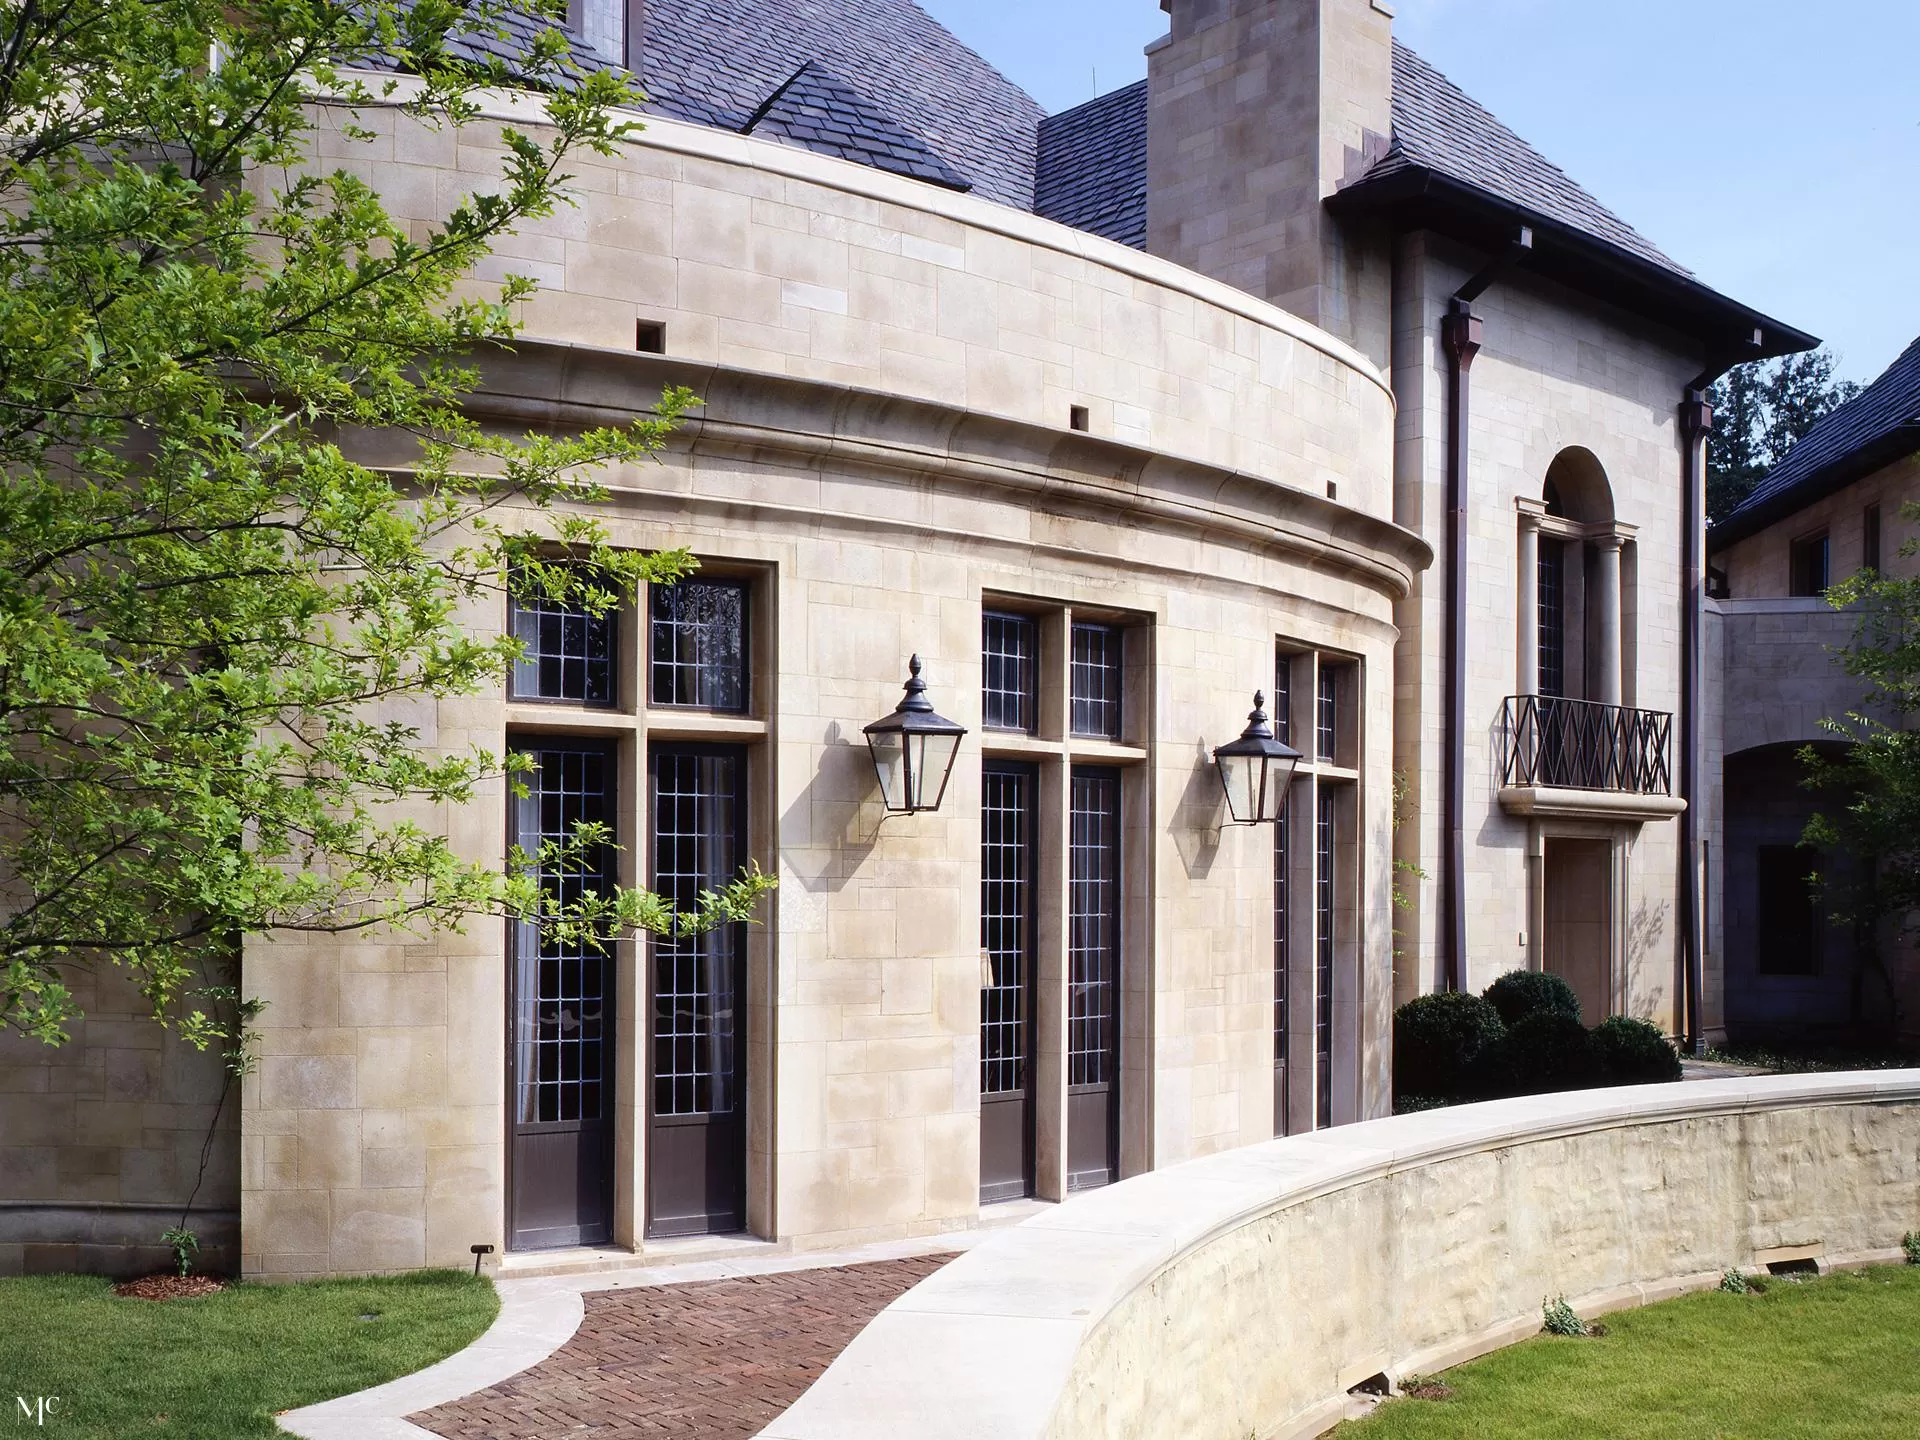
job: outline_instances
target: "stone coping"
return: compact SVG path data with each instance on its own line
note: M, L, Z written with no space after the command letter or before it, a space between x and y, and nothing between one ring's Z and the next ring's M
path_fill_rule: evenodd
M1769 1158L1743 1195L1727 1176L1773 1143L1831 1183L1826 1202L1920 1223L1920 1148L1907 1140L1872 1151L1864 1126L1920 1127L1904 1107L1920 1100L1920 1070L1704 1081L1525 1098L1385 1119L1267 1143L1154 1172L1078 1198L984 1242L884 1310L813 1388L763 1433L765 1440L1010 1440L1113 1434L1232 1438L1313 1435L1342 1417L1351 1385L1459 1361L1538 1331L1538 1297L1486 1296L1490 1270L1519 1266L1529 1246L1546 1261L1494 1288L1516 1291L1565 1264L1576 1296L1595 1310L1645 1302L1718 1280L1716 1264L1756 1262L1762 1190L1789 1168ZM1408 1236L1425 1230L1423 1252L1446 1260L1404 1277L1384 1261ZM1272 1369L1287 1404L1277 1413L1248 1412L1262 1379L1247 1362ZM1852 1248L1852 1258L1890 1258L1900 1231ZM1673 1273L1606 1274L1678 1256L1696 1257ZM1419 1333L1399 1354L1379 1350L1381 1333ZM1617 1178L1634 1215L1600 1208ZM1461 1241L1501 1235L1490 1264ZM1611 1228L1630 1232L1613 1262L1606 1238ZM1814 1134L1811 1142L1783 1137L1796 1122ZM1414 1288L1416 1326L1403 1323Z

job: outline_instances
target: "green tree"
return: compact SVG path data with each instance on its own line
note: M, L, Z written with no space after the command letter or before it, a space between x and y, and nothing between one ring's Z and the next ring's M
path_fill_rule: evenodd
M160 1015L202 1046L226 1033L217 983L242 934L401 926L428 931L504 910L597 938L742 919L769 882L754 871L683 917L646 892L617 890L562 907L533 874L582 862L608 835L591 830L502 868L455 854L445 837L406 818L409 805L465 802L517 764L501 754L431 752L394 705L496 686L517 647L468 633L462 609L497 595L509 574L555 598L601 609L691 568L687 555L618 552L591 514L596 467L653 453L691 397L676 393L631 426L571 437L486 433L460 412L476 353L508 340L530 283L512 279L486 300L458 299L454 287L507 231L564 203L569 155L616 152L633 129L616 108L632 99L624 75L581 72L562 33L550 27L508 66L482 56L507 37L500 0L22 0L0 15L0 1023L57 1043L77 1010L65 978L74 967L125 966ZM315 160L319 125L364 142L373 122L482 126L481 91L511 83L544 91L550 127L499 126L500 169L425 233L394 220L367 183ZM376 431L418 442L402 474L354 462L350 437Z
M1858 384L1835 378L1836 356L1824 348L1738 367L1713 387L1710 397L1716 416L1708 452L1708 516L1710 523L1724 519L1823 417L1860 392Z
M1852 921L1863 942L1862 968L1885 973L1875 940L1882 920L1920 913L1920 729L1910 728L1920 716L1920 577L1888 578L1864 570L1827 593L1834 608L1857 610L1855 634L1839 660L1848 674L1862 682L1862 702L1856 710L1821 722L1841 748L1829 754L1808 746L1801 754L1807 787L1827 798L1806 829L1803 843L1853 857L1853 882L1826 897L1838 917ZM1899 552L1909 558L1920 552L1920 543L1909 541ZM1906 518L1920 522L1920 504L1903 509Z

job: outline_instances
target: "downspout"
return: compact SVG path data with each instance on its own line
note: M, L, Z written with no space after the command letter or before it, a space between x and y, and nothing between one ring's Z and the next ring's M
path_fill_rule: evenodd
M1683 564L1686 604L1682 633L1682 703L1680 782L1683 801L1679 911L1685 1000L1684 1034L1687 1050L1696 1057L1705 1056L1704 1000L1705 906L1701 894L1699 781L1705 588L1704 543L1706 450L1714 416L1705 391L1712 382L1704 376L1688 388L1679 411L1683 441Z
M1706 451L1715 416L1706 393L1716 381L1745 357L1733 352L1726 358L1714 357L1707 369L1686 387L1679 416L1683 445L1683 556L1685 611L1682 627L1682 701L1680 791L1686 807L1682 815L1678 915L1681 935L1685 1009L1683 1031L1686 1048L1695 1057L1705 1056L1704 977L1706 912L1701 861L1700 824L1704 630L1706 497ZM1764 344L1764 332L1757 330L1736 351L1758 352Z
M1446 601L1447 668L1445 686L1445 748L1443 760L1442 945L1445 990L1465 989L1467 970L1465 887L1465 752L1467 729L1466 697L1469 458L1472 365L1483 344L1483 321L1473 313L1472 304L1504 273L1533 248L1533 231L1523 226L1510 247L1454 294L1442 323L1442 339L1449 370L1446 479L1448 579Z
M1446 739L1443 765L1442 946L1445 991L1464 989L1466 962L1464 834L1464 787L1466 716L1466 581L1468 550L1467 478L1472 364L1482 346L1483 322L1471 310L1471 301L1456 294L1442 323L1442 338L1449 365L1446 493L1448 576L1446 599L1447 670L1445 680Z

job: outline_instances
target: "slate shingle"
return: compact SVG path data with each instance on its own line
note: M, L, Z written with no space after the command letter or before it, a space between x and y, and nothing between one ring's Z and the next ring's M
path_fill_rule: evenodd
M794 145L961 191L972 189L970 182L940 159L924 143L820 63L809 61L762 105L745 128L745 133L780 139Z
M1738 507L1714 529L1713 540L1721 546L1827 494L1833 479L1847 477L1849 462L1877 456L1885 464L1903 451L1920 452L1920 339L1916 339L1888 370L1860 394L1819 421Z
M1434 170L1512 204L1535 211L1681 277L1689 273L1607 209L1537 151L1405 45L1394 42L1393 134L1389 150L1357 184L1417 167ZM1146 225L1147 90L1144 81L1042 122L1036 209L1044 215L1144 249Z
M1044 113L1039 104L908 0L647 0L640 81L650 96L649 109L674 118L737 131L809 61L819 65L866 106L882 115L977 193L1020 209L1032 210L1037 133Z
M1040 122L1035 208L1041 216L1144 250L1147 236L1147 142L1148 88L1145 80Z
M1358 183L1362 184L1414 167L1429 169L1572 228L1682 277L1691 274L1654 246L1411 49L1397 41L1393 45L1393 135L1389 150Z

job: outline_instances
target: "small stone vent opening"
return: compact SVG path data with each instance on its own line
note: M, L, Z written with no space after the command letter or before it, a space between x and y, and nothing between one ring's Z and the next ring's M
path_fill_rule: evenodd
M1383 1373L1377 1373L1348 1388L1348 1394L1355 1397L1366 1396L1384 1398L1391 1396L1393 1392L1393 1386L1389 1377Z
M1810 1257L1770 1261L1765 1265L1769 1275L1777 1277L1790 1276L1812 1276L1820 1273L1819 1260Z
M1090 428L1090 412L1089 407L1081 405L1070 406L1070 429L1079 432L1088 432Z
M636 350L641 353L656 354L664 354L666 350L666 327L664 323L644 320L639 320L636 325Z

